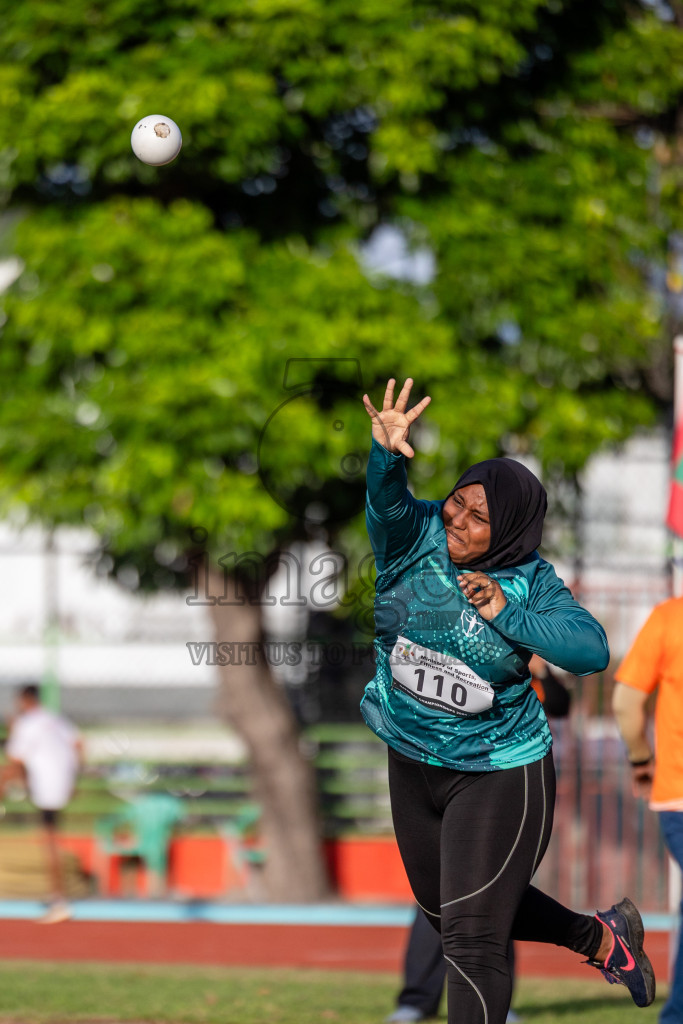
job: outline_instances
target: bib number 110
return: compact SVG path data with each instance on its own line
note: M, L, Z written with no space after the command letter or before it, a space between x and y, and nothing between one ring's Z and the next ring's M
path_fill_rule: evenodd
M467 691L464 686L457 682L454 683L446 682L446 687L450 686L450 690L445 699L449 699L456 707L464 707L467 700ZM431 682L435 684L435 689L433 693L428 695L443 699L444 684L445 680L444 675L429 673ZM417 668L414 671L416 678L415 692L422 694L424 690L425 677L427 673L425 669Z

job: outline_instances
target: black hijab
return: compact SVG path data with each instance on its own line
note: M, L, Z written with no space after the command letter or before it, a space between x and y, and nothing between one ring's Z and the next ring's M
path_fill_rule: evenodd
M540 544L547 505L546 491L533 473L520 463L508 458L495 458L475 464L464 472L450 493L476 482L483 486L488 506L491 530L491 543L489 549L473 562L462 563L467 569L488 570L492 568L508 568L526 561Z

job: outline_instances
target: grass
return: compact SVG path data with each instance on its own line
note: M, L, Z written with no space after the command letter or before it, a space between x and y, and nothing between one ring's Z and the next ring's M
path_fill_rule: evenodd
M76 1022L147 1021L189 1024L359 1024L379 1024L392 1008L399 982L395 975L272 969L70 964L39 963L16 961L0 963L0 1022ZM524 980L519 983L513 1005L528 1024L655 1024L661 1005L661 996L648 1010L636 1009L624 988L609 988L602 981L550 980Z

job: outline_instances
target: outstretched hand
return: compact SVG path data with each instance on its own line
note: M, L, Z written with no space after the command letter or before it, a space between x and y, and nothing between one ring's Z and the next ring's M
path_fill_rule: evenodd
M372 437L390 452L402 454L411 459L414 455L414 450L408 442L410 426L414 423L431 401L428 395L406 412L406 407L413 384L413 378L407 378L395 402L394 398L395 378L390 378L387 384L381 414L374 408L367 394L362 397L367 413L372 419Z

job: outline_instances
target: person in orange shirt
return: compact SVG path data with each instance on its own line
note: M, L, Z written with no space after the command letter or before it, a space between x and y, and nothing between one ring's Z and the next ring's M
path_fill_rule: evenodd
M650 808L658 812L665 842L673 858L683 869L683 598L671 598L655 607L616 672L617 683L613 695L613 709L631 766L632 787L634 795L648 800ZM680 1024L683 1020L683 941L679 940L669 997L660 1014L660 1024ZM648 699L657 690L654 720L655 753L647 737Z

